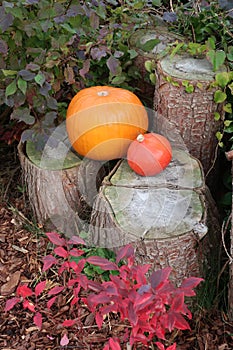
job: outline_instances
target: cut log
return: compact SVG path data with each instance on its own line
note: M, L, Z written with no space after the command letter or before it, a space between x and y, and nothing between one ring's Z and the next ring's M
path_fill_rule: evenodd
M205 187L202 168L198 161L182 150L173 150L173 160L165 170L157 176L149 177L141 177L132 171L125 160L118 163L109 176L105 177L95 202L91 219L89 243L98 246L115 249L130 243L136 248L136 258L139 263L151 263L153 270L169 266L173 269L172 277L177 284L186 276L202 276L209 249L207 232L209 224L208 219L208 212Z
M154 92L155 86L150 82L149 75L145 68L145 62L148 60L153 60L156 62L161 54L167 46L167 45L176 41L185 41L182 37L176 34L169 32L166 25L164 25L164 21L160 21L152 28L139 29L133 33L129 40L129 44L131 49L133 49L137 52L137 56L134 60L134 65L138 68L142 78L138 87L140 90L140 94L149 99L153 101Z
M43 158L41 152L36 152L29 147L27 147L34 162L27 157L22 142L18 147L19 158L23 172L24 182L26 185L29 201L38 224L46 230L54 229L64 233L68 237L77 234L80 230L84 230L90 217L93 201L97 194L99 185L106 174L101 162L89 160L81 160L74 152L69 152L63 157L60 149L60 158L56 159L52 156L47 156ZM57 148L55 153L59 154ZM65 165L66 169L62 169Z
M177 56L171 58L167 56L158 62L157 67L157 73L158 77L155 91L154 102L154 110L158 113L158 117L161 115L171 121L179 131L191 155L200 160L206 174L213 165L218 142L216 136L216 132L222 130L222 120L216 121L213 113L218 112L222 118L223 114L223 105L214 103L214 89L209 86L213 82L216 72L213 72L211 64L205 59L198 59L187 56ZM186 90L191 89L189 94Z

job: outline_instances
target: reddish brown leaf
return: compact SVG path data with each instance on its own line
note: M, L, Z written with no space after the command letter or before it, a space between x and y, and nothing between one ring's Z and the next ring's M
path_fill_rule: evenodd
M56 247L54 250L55 254L63 258L67 258L69 255L69 254L66 249L62 248L64 247L58 246L60 247Z
M52 298L47 302L47 308L50 309L51 309L52 305L53 305L57 298L57 296L56 296Z
M95 316L96 322L97 325L99 329L101 329L103 322L103 317L98 311Z
M20 300L20 298L16 297L14 297L10 299L6 301L6 302L4 310L6 312L11 310Z
M77 236L73 236L68 240L67 244L71 244L74 245L72 244L79 245L86 245L85 241L81 238Z
M152 288L155 289L159 288L162 285L167 281L172 269L170 267L166 267L166 268L155 271L152 273L150 279Z
M60 235L58 233L54 232L49 232L47 233L46 234L46 235L52 243L58 246L65 246L66 244L66 242L64 238L60 237Z
M37 296L41 294L44 290L46 286L46 281L47 280L43 281L37 284L35 288L35 295Z
M133 249L132 245L129 244L125 246L118 251L116 259L116 262L119 263L121 259L127 258L134 255L134 247Z
M29 302L26 298L23 303L23 307L24 309L28 309L33 312L35 312L35 305L31 302Z
M64 287L62 286L57 286L53 288L47 293L50 295L55 295L61 293L64 289Z
M37 312L33 318L33 321L36 326L40 329L41 329L42 325L42 316L40 312Z
M57 263L57 259L53 256L52 255L48 255L43 258L43 263L44 263L42 271L44 272L46 271L55 264Z
M62 324L62 326L66 327L70 327L74 325L76 322L75 320L65 320Z
M87 257L86 261L91 264L99 266L102 270L118 270L118 266L114 263L109 261L108 259L100 257L101 256L92 256L88 258Z
M25 298L32 295L33 293L31 289L26 285L22 285L18 286L18 287L16 291L16 294L19 296L23 296L21 297Z

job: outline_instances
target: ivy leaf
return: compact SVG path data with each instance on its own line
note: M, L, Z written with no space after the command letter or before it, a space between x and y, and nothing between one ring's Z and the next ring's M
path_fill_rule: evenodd
M27 82L20 77L19 78L17 82L17 85L21 92L25 95L27 90Z
M120 66L120 61L113 56L110 56L107 61L107 66L109 69L112 75L115 76L117 75L119 66Z
M218 91L215 91L214 96L214 102L217 103L222 103L226 100L227 96L226 93L220 90L216 90Z
M8 49L8 45L7 44L4 40L0 39L0 53L4 55L7 54Z
M226 72L220 72L222 73L217 73L215 77L215 79L217 83L221 88L225 88L227 85L229 81L229 74Z
M31 115L30 112L29 108L25 108L27 107L23 108L19 108L15 109L11 115L11 119L15 119L19 121L22 121L29 125L33 125L35 123L35 119L34 116Z
M128 52L130 56L130 59L133 59L137 57L138 55L138 53L133 49L129 49Z
M1 5L0 8L0 27L3 34L13 23L14 19L13 15L9 13L7 14L6 14L4 9Z
M211 50L207 52L207 57L210 61L213 66L213 70L216 71L222 66L224 62L226 57L226 53L222 50Z
M17 87L15 79L14 81L13 81L6 87L5 96L7 97L14 94L17 90Z
M39 72L34 78L34 79L38 85L40 85L42 88L42 84L43 85L45 81L45 77L43 73L41 72Z
M143 44L140 44L136 46L146 52L152 51L156 45L157 45L161 42L160 41L159 39L151 39L149 40Z
M26 69L21 70L19 72L19 74L24 80L28 81L32 81L35 77L36 76L35 73L32 72Z

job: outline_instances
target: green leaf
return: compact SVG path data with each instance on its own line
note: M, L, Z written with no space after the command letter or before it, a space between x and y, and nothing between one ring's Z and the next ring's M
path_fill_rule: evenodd
M221 113L215 112L214 113L214 119L215 121L219 121L221 117L220 114Z
M229 61L233 61L233 46L229 46L228 49L227 58Z
M17 82L18 87L20 90L24 95L26 94L27 86L27 82L20 77L19 78Z
M215 77L215 79L218 84L221 88L225 88L229 81L229 74L226 72L220 72L222 73L217 73Z
M185 91L188 93L193 93L194 91L194 86L192 84L188 84L190 85L186 86Z
M215 37L209 37L206 43L207 47L212 50L215 50L216 46L215 44L216 40Z
M227 97L226 93L221 91L222 90L217 90L216 92L215 90L214 97L214 102L217 103L221 103L225 101Z
M223 135L219 130L217 133L216 131L216 136L218 141L222 141L221 140L223 136Z
M152 2L153 6L157 6L158 7L162 5L162 1L160 0L152 0Z
M184 43L180 42L182 43L178 43L174 49L172 51L170 55L171 59L172 58L174 57L177 52L178 54L178 52L184 45Z
M231 122L230 125L225 127L224 130L225 133L231 133L229 134L233 133L233 125Z
M156 45L160 43L160 40L158 39L151 39L149 40L143 44L140 44L139 49L140 47L143 51L148 52L153 50Z
M72 34L76 34L76 30L71 27L68 23L63 23L65 24L61 24L60 26L70 33Z
M213 70L216 71L222 66L224 62L226 57L226 53L222 50L216 50L218 51L213 50L209 50L211 51L207 52L207 58L209 59L213 66Z
M22 121L29 125L33 125L35 121L35 117L30 114L30 110L27 108L16 108L11 115L11 119L15 119L19 121Z
M151 73L152 71L152 61L148 60L145 62L145 68L147 72Z
M13 76L17 75L18 72L14 70L8 70L2 69L2 71L4 75L4 76L8 77L9 76Z
M223 108L225 112L230 113L231 115L232 111L232 107L231 103L226 103L228 104L225 104Z
M138 56L138 53L133 49L129 49L128 52L130 56L130 59L133 59Z
M14 94L17 90L17 87L15 79L14 81L13 81L6 87L5 96L7 97Z
M230 88L231 94L232 96L233 94L233 81L232 83L228 85L229 90Z
M230 126L230 123L231 125L233 121L229 120L225 120L224 123L225 126L228 127Z
M150 73L149 77L152 84L155 85L156 83L156 75L154 73Z
M42 86L43 85L45 81L45 77L43 73L39 72L35 77L34 79L38 85Z

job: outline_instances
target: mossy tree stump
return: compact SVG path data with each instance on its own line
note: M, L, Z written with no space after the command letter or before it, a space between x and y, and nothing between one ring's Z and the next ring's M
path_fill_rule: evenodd
M207 233L208 222L208 206L206 198L206 189L202 169L198 161L182 150L174 150L172 161L162 174L151 177L141 177L132 171L125 160L118 163L111 173L104 180L96 199L92 213L90 229L90 243L98 246L116 249L129 243L134 244L136 251L136 258L139 263L151 263L154 270L168 266L173 268L172 277L178 284L185 277L203 275L203 270L207 263L207 257L210 251L209 238L210 232Z
M213 118L216 111L223 117L223 106L214 102L214 95L215 89L211 88L211 83L213 82L215 74L210 63L205 59L198 59L187 56L180 56L178 55L172 58L167 56L158 62L157 67L157 75L158 77L155 91L154 102L154 108L157 113L172 122L179 131L190 153L195 157L200 160L206 174L212 166L215 159L216 149L218 142L216 136L216 132L222 129L222 120L217 121Z
M129 44L131 49L133 49L137 52L137 56L134 60L134 65L138 68L141 75L140 86L138 86L141 94L149 99L153 100L155 86L152 83L149 78L149 75L145 67L145 62L148 60L154 60L155 62L159 59L159 55L166 49L167 45L173 42L184 40L180 35L175 34L168 31L167 27L163 21L157 19L153 28L149 28L139 29L132 34L129 40Z

